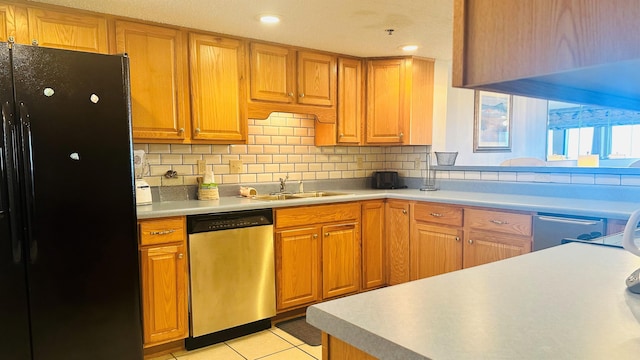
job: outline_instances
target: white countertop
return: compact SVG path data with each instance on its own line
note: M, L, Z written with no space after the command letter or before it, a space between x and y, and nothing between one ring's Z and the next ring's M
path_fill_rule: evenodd
M627 292L625 278L640 265L640 259L621 249L595 245L571 243L501 261L317 304L307 308L307 321L320 329L381 359L475 359L640 359L640 295Z
M137 217L141 219L183 215L191 215L263 208L270 208L353 201L389 198L423 201L430 201L471 206L480 206L514 210L557 213L571 215L605 217L619 219L627 219L631 212L640 207L640 202L626 202L540 196L442 190L425 192L415 189L389 190L347 190L341 189L338 191L350 193L350 195L335 196L318 198L308 198L292 200L264 201L248 199L235 196L206 201L196 200L155 202L151 205L137 207Z

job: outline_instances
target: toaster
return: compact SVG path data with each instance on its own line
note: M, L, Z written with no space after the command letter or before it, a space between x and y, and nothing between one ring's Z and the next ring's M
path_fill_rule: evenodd
M373 173L372 180L372 189L395 189L400 187L399 182L398 173L395 171L377 171Z
M140 179L136 179L135 183L135 187L136 205L148 205L152 203L152 198L151 189L148 183L144 180Z

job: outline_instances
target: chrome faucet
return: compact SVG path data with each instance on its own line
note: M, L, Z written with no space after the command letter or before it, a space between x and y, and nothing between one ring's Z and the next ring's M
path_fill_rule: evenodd
M289 178L288 173L285 178L279 178L280 184L280 193L285 192L286 188L286 182Z

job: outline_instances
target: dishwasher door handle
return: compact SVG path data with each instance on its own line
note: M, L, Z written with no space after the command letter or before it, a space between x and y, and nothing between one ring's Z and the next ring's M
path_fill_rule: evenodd
M547 216L538 216L537 218L542 221L546 221L553 222L569 224L584 225L596 225L602 222L600 221L589 220L575 219L562 218Z

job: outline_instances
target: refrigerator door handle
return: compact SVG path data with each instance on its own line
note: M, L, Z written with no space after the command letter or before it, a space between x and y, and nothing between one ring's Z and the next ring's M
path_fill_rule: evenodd
M36 263L38 252L38 245L31 232L35 209L35 191L33 177L32 144L32 140L30 116L27 105L23 102L19 103L20 122L22 131L23 159L23 173L26 184L25 190L26 194L26 235L29 242L29 259L31 263Z
M9 217L11 237L13 261L17 264L22 262L22 245L20 228L16 214L19 212L18 208L17 191L17 179L14 170L16 167L16 159L14 151L16 143L16 130L14 125L12 108L10 102L2 102L2 124L4 131L4 138L2 139L5 151L6 169L8 184L8 191Z

